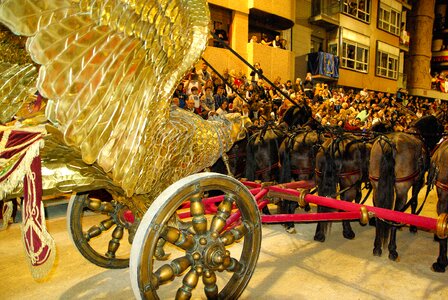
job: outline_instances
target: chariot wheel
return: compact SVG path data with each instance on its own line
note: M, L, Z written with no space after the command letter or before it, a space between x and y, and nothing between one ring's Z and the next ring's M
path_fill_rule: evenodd
M261 222L259 212L254 197L244 185L235 179L218 173L201 173L186 177L174 183L158 196L144 216L138 227L131 250L130 271L132 288L137 299L188 299L195 298L224 299L237 299L245 289L255 269L261 245ZM209 200L204 195L219 192L224 196L214 197L220 201L217 209L208 209Z
M94 264L104 268L115 269L125 268L129 267L130 247L130 231L135 231L134 226L134 217L131 211L125 206L112 199L103 200L104 197L99 197L90 193L73 194L69 202L67 213L67 227L73 243L82 255L88 260Z

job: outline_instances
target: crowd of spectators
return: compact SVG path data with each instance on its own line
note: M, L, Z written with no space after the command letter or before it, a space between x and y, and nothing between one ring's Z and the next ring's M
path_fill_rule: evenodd
M436 115L445 119L445 127L447 115L448 105L447 101L425 99L417 97L408 96L407 91L400 89L395 94L371 91L366 88L358 91L354 89L332 88L327 83L314 82L309 72L304 81L297 77L294 83L290 80L283 82L280 77L273 81L276 88L270 85L262 79L262 69L259 63L256 63L257 72L251 72L249 79L241 72L225 70L221 76L209 71L207 65L203 64L199 71L193 68L179 85L173 96L173 104L193 112L206 119L214 115L220 115L232 112L238 112L251 118L254 125L262 125L267 121L279 123L287 109L292 106L294 102L299 104L306 103L311 107L314 119L323 125L338 126L348 130L369 130L376 124L381 123L391 126L396 131L406 131L415 120L426 115Z

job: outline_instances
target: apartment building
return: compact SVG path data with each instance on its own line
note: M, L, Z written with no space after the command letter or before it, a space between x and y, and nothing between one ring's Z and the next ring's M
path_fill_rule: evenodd
M259 61L266 76L272 80L279 77L284 81L288 79L303 78L310 69L311 60L315 59L312 53L322 52L326 54L319 63L333 66L338 69L338 76L329 76L325 73L312 72L316 81L324 81L331 85L361 89L366 87L372 90L395 93L399 88L405 88L417 95L446 99L448 94L439 93L431 89L431 58L432 30L435 8L440 11L444 9L436 0L417 1L405 0L246 0L239 1L223 0L209 0L212 22L212 30L224 31L229 45L251 64ZM249 68L224 48L208 47L204 56L219 70L226 68L249 74ZM286 49L275 48L250 41L253 36L257 37L258 43L266 35L271 42L278 34L286 43ZM418 38L413 45L413 35Z

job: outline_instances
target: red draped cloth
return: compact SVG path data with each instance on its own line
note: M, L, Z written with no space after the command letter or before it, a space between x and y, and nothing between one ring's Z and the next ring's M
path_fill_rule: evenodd
M46 229L45 222L44 207L42 201L42 187L41 160L38 152L43 145L43 138L44 131L35 128L31 129L12 129L9 127L0 127L0 200L4 198L15 189L23 182L24 201L22 207L22 227L23 241L33 277L40 278L46 276L51 269L54 262L55 254L55 242Z

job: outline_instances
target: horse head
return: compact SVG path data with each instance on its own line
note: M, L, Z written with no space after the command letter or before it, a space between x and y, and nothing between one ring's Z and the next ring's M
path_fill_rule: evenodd
M444 131L444 127L441 123L435 116L429 115L430 116L425 116L419 119L411 126L411 130L420 135L425 145L430 153L434 149L443 136Z
M293 127L294 126L302 126L308 122L312 117L312 111L310 107L305 103L303 103L303 104L295 106L290 107L285 113L283 118L283 122L287 124L289 128Z

